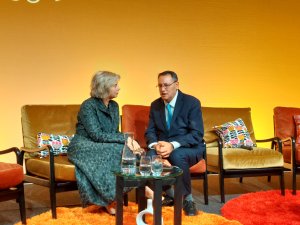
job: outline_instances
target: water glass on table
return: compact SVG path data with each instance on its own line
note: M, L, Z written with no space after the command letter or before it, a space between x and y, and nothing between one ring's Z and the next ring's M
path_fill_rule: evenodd
M153 177L154 176L161 176L161 174L163 170L163 161L161 156L159 155L153 155L152 157L151 168Z
M140 174L143 176L150 176L151 172L151 157L149 156L142 155L140 159L140 163L139 168Z

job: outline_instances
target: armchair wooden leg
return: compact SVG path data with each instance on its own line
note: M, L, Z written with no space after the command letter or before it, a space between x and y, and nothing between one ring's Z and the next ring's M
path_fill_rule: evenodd
M225 199L224 186L224 177L222 173L220 173L219 176L220 190L221 199L221 203L225 203Z
M50 185L50 200L51 204L52 218L55 219L57 218L56 207L56 194L55 185L54 187L55 183L54 185Z
M296 174L297 176L296 171L295 165L293 165L292 174L292 190L293 188L292 193L294 195L296 195L296 187L297 189L296 184Z
M207 172L204 173L203 187L204 195L204 199L205 205L208 205L208 179Z
M285 191L284 176L284 171L282 171L280 177L280 183L281 191L281 195L285 196Z
M271 182L271 176L268 176L268 182Z
M22 224L26 224L26 207L25 203L24 190L24 186L22 183L22 187L19 194L18 199L20 213Z
M243 181L243 177L240 177L239 180L240 183L244 182Z

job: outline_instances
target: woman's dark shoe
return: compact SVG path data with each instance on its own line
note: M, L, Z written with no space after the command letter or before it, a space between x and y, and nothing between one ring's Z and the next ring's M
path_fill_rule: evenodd
M183 202L183 209L186 215L189 216L193 216L197 215L197 210L194 202L193 201L189 201L185 200Z
M167 195L166 195L162 201L162 206L173 206L174 204L174 199L171 197Z

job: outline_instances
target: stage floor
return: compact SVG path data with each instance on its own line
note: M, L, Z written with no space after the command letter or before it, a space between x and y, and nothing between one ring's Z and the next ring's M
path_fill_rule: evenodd
M254 192L266 190L279 189L279 182L277 177L273 177L270 183L267 181L267 177L245 177L242 184L240 183L238 178L231 178L225 179L225 195L226 201L236 197L241 194L250 192ZM219 177L215 174L209 174L208 178L209 182L208 188L209 196L209 204L205 206L204 201L202 186L203 187L201 179L192 181L193 191L193 196L198 209L208 213L220 214L220 210L224 204L220 204L219 187ZM25 195L27 219L33 216L49 210L50 208L49 193L49 189L44 187L32 184L25 184ZM15 201L0 202L0 225L11 225L21 220L20 219L18 205ZM72 191L57 194L57 205L67 207L81 206L78 191ZM286 189L291 189L291 172L285 172L285 185ZM134 192L129 193L129 200L134 201ZM297 187L300 189L300 179L298 175Z

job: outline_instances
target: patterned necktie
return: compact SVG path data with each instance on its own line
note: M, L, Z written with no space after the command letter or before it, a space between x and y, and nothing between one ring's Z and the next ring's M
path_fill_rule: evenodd
M170 104L168 104L166 105L167 111L167 126L169 130L170 128L172 117L172 108Z

